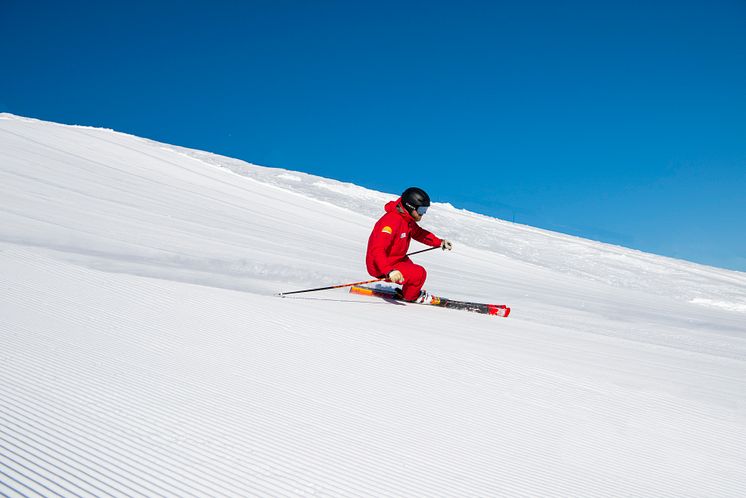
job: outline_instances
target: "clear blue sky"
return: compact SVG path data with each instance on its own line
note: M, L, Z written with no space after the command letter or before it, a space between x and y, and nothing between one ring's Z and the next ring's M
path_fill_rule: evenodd
M414 184L427 189L434 199L501 218L666 255L746 271L746 2L740 0L598 2L594 1L438 2L377 1L47 2L0 0L0 111L66 123L108 127L165 142L217 152L259 164L299 170L394 193Z

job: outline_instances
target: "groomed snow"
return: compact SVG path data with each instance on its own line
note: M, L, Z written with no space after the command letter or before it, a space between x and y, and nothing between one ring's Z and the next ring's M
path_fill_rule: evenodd
M396 196L298 172L255 166L237 160L100 129L60 125L0 113L0 496L745 496L746 485L746 275L518 225L434 203L422 225L454 241L454 252L431 251L414 258L429 269L427 289L449 297L510 304L514 312L506 319L414 305L395 304L338 290L279 298L277 292L366 279L363 257L369 231L386 201Z

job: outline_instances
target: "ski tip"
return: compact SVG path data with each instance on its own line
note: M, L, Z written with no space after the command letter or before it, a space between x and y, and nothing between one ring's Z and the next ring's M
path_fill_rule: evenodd
M488 305L488 314L493 315L504 317L508 317L510 313L511 309L505 305Z

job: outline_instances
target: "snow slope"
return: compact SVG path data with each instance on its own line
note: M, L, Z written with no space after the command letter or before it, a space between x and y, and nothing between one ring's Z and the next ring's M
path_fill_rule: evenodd
M369 230L392 195L301 173L251 165L234 159L163 144L107 130L60 125L0 113L0 496L745 496L746 485L746 275L657 256L510 223L435 203L422 225L455 242L453 253L430 252L414 257L429 270L428 289L449 297L509 303L514 311L508 319L414 305L394 304L337 290L278 299L273 293L367 278L362 257Z

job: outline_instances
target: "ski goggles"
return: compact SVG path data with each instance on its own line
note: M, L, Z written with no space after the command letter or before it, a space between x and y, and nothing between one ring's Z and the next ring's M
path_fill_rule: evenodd
M422 216L423 215L427 212L428 208L428 206L420 206L416 208L416 212L420 215Z

